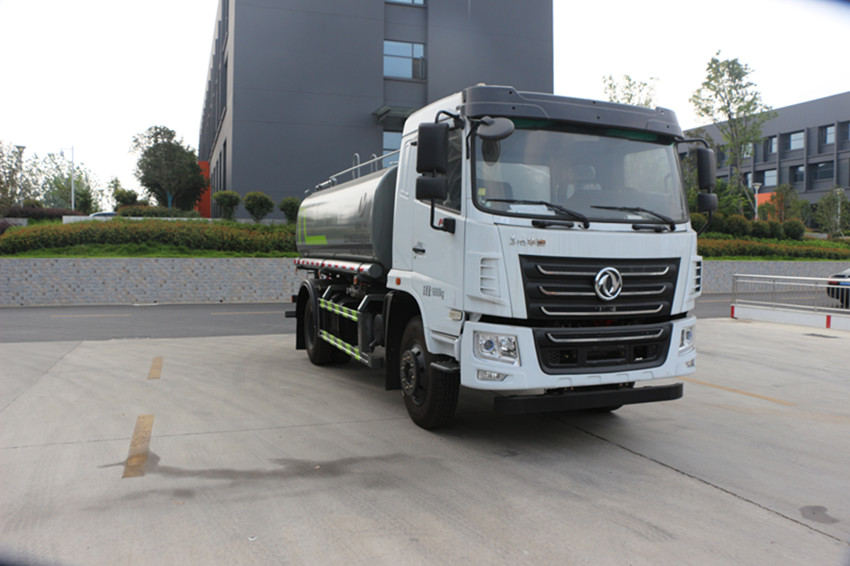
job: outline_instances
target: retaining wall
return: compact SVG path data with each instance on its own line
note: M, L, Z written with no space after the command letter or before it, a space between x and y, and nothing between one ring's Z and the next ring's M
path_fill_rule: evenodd
M197 259L175 258L116 258L80 259L68 258L34 259L0 258L0 306L187 303L289 302L305 272L296 271L291 258L217 258ZM737 273L821 277L826 277L850 267L850 262L735 262L706 260L704 265L703 286L704 293L731 293L733 275Z

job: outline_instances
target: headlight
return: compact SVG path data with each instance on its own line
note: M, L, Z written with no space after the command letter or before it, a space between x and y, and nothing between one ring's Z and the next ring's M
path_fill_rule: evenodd
M688 326L683 328L682 328L680 340L679 351L681 353L694 348L695 340L695 326Z
M510 335L501 335L488 333L474 332L474 344L475 356L480 359L503 362L515 365L519 365L519 356L516 336Z

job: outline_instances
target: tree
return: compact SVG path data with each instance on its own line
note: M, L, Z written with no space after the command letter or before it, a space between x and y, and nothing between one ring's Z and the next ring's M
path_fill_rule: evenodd
M842 189L838 186L834 187L818 201L814 217L820 229L833 237L839 236L843 236L844 231L850 230L850 202Z
M133 150L141 153L136 169L136 175L139 181L160 204L169 208L190 209L197 203L206 184L201 171L195 151L176 138L174 131L162 126L154 126L133 138Z
M234 218L235 211L241 200L240 195L234 191L225 191L216 192L212 197L213 201L218 205L221 210L223 218L227 220L233 220Z
M141 204L138 193L132 190L123 188L119 179L114 178L108 183L108 188L111 189L111 193L116 203L116 207L127 206L132 206Z
M296 197L285 197L279 204L279 208L285 215L289 223L294 223L296 220L301 201Z
M779 222L784 222L787 220L794 218L803 220L804 214L805 201L799 198L795 189L790 184L780 184L771 195L769 202L772 207L772 213ZM764 207L768 205L761 205Z
M95 177L83 164L73 163L63 156L51 153L44 158L32 160L29 164L27 173L36 192L46 207L72 209L72 200L75 210L88 214L100 210L101 204L105 197ZM70 181L73 174L73 183Z
M730 179L731 191L739 194L755 209L755 197L747 190L743 181L742 165L745 158L749 156L753 145L762 142L762 125L775 115L769 106L764 104L755 84L748 79L752 71L748 66L739 62L737 58L721 60L719 50L706 67L706 79L690 99L698 116L712 120L722 137L722 144L712 140L715 146L722 145L733 169Z
M18 204L35 195L24 165L23 155L25 147L0 142L0 208L7 207Z
M613 102L650 108L654 106L655 88L655 84L659 79L650 76L649 83L632 79L629 75L624 75L621 82L617 83L611 74L603 78L605 85L605 92L610 102Z
M268 214L274 210L274 202L269 196L261 192L255 191L248 193L245 197L243 206L249 213L255 222L261 222Z

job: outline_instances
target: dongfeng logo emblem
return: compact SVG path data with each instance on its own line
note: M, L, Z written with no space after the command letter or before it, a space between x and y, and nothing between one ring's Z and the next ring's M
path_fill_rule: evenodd
M595 277L594 286L597 296L604 301L610 301L616 299L619 295L622 289L622 276L618 270L612 267L607 267L600 270Z

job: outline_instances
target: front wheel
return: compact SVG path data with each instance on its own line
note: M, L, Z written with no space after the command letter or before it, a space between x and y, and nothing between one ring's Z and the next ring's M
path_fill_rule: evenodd
M421 317L415 317L408 322L402 337L400 352L399 376L404 400L409 416L419 426L428 430L437 429L449 423L453 417L457 404L459 392L459 380L456 375L436 371L431 366L434 357L427 350Z

